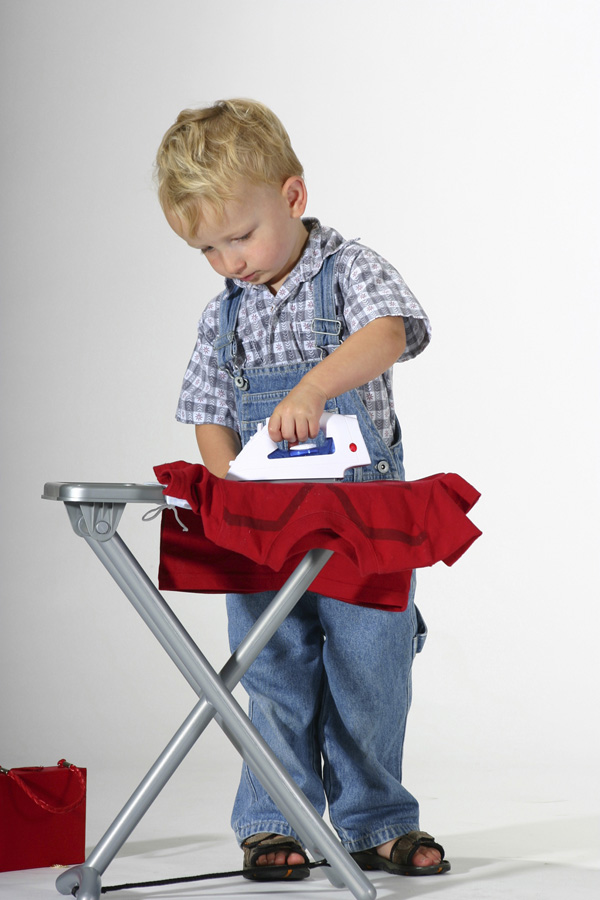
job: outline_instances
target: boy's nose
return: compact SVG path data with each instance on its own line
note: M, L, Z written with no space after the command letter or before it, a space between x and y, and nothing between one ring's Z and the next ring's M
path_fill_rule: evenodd
M237 276L243 272L246 266L245 260L243 258L239 253L229 253L225 261L227 271L233 276Z

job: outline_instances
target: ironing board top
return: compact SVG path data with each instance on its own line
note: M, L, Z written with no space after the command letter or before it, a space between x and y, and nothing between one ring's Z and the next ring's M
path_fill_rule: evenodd
M85 502L92 503L96 502L113 503L155 503L160 504L165 502L162 485L155 483L148 484L130 483L121 483L71 482L47 482L44 487L42 498L52 500L67 502Z

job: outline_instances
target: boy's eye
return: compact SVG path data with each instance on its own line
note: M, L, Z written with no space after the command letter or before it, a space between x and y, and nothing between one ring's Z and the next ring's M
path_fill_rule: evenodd
M245 241L249 239L251 235L251 232L248 233L233 240L240 242L238 241Z
M208 253L210 253L214 248L210 246L209 247L201 248L201 252L205 255Z

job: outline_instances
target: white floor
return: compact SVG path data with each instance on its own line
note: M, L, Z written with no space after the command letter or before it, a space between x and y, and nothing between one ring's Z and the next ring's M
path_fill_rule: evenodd
M597 796L589 784L597 784L597 772L572 772L565 778L539 767L534 770L476 770L452 766L453 778L435 784L437 797L427 792L432 780L418 771L411 786L421 799L422 824L444 844L453 869L447 876L423 878L406 878L370 873L379 897L407 898L433 896L446 900L509 898L513 900L544 900L600 897L600 825ZM239 869L242 857L228 829L228 818L238 763L229 754L213 762L209 782L196 791L191 788L198 781L186 761L104 874L103 885ZM143 889L131 889L103 895L118 900L168 900L219 897L294 895L299 900L331 900L351 898L349 891L332 888L322 869L313 871L309 880L295 884L260 885L240 878ZM91 849L136 785L141 773L106 772L100 785L91 778L88 793L88 839ZM12 900L41 900L59 896L54 885L58 870L40 869L0 873L0 896Z

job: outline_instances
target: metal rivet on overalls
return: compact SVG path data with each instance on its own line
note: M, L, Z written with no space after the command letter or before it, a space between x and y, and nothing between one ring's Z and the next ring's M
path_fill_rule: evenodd
M375 467L377 471L383 474L389 472L390 468L389 464L386 460L382 460L377 463Z
M237 388L243 391L247 391L249 388L249 382L244 376L240 375L234 378L234 383Z

